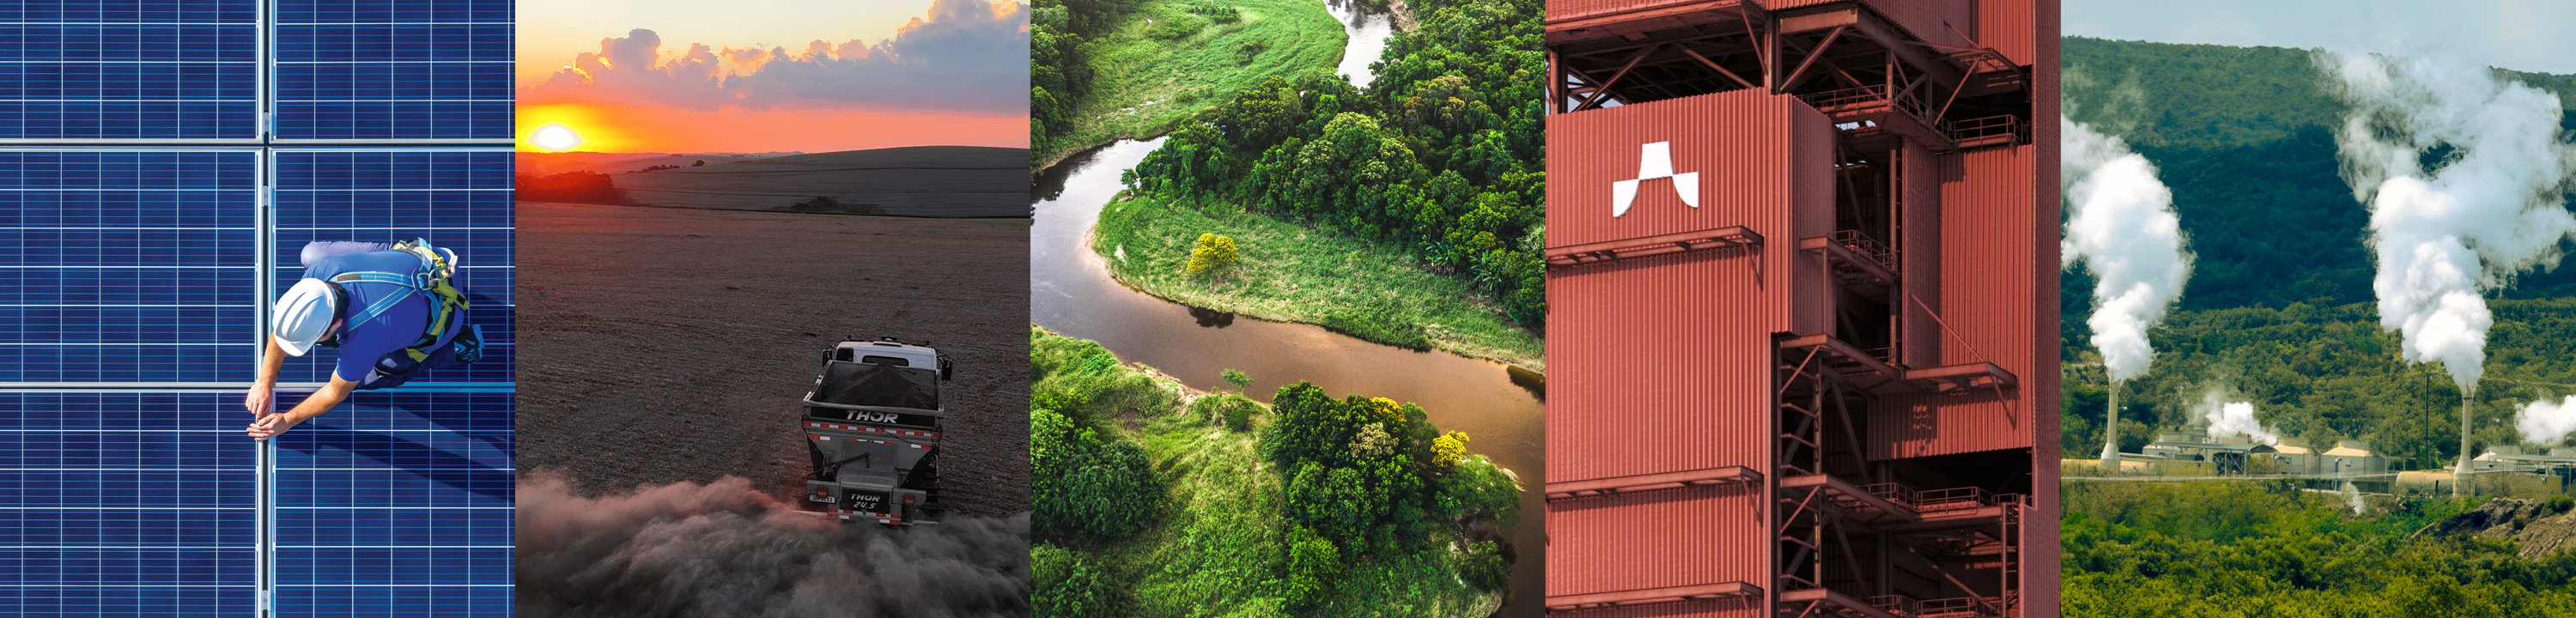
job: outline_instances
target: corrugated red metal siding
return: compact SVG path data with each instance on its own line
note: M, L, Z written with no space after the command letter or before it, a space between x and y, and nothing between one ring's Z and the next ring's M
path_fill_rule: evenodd
M1546 566L1549 596L1582 594L1724 582L1746 582L1769 589L1769 545L1752 541L1765 540L1761 485L1738 485L1713 488L1660 491L1552 503L1547 514L1550 550Z
M1686 602L1675 604L1589 610L1549 614L1561 618L1762 618L1771 615L1760 598Z
M1946 45L1963 45L1976 35L1979 27L1975 0L1862 0L1858 3L1867 6L1904 32L1924 41ZM1813 6L1849 3L1853 0L1760 0L1760 5L1775 12Z
M1550 268L1551 330L1563 334L1549 346L1548 478L1555 482L1742 465L1770 474L1772 332L1823 329L1827 316L1809 309L1821 303L1821 279L1822 259L1796 250L1796 239L1828 232L1831 218L1833 130L1825 117L1790 97L1740 91L1550 116L1550 246L1555 247L1743 225L1766 239L1751 249L1707 251ZM1772 534L1765 510L1752 507L1770 500L1767 485L1728 490L1683 490L1549 503L1549 595L1583 594L1669 585L1742 581L1770 589ZM1625 217L1611 217L1611 183L1637 177L1641 145L1669 142L1676 172L1699 172L1699 207L1684 205L1670 180L1646 182ZM1727 616L1722 604L1696 603L1707 608Z
M1825 128L1825 119L1793 97L1742 90L1549 116L1549 248L1767 222L1771 228L1755 230L1776 241L1782 223L1763 220L1782 216L1788 195L1789 144L1797 128L1790 119L1793 109L1815 128ZM1655 142L1669 143L1675 172L1697 172L1701 199L1696 209L1683 203L1672 180L1646 181L1625 216L1612 216L1612 182L1638 177L1642 147Z
M2042 42L2053 51L2059 28L2056 2L2049 0L1977 0L1975 15L1978 30L1977 41L1980 46L1995 49L2016 64L2055 71L2054 58L2040 62ZM2055 106L2054 98L2045 104Z
M2028 376L2042 347L2054 350L2054 330L2048 333L2046 346L2040 344L2029 303L2036 298L2038 283L2027 277L1995 276L2000 273L2027 272L2039 253L2035 207L2035 145L1975 151L1942 158L1941 260L1938 264L1940 302L1932 305L1944 330L1939 365L1992 361L2018 377ZM1957 394L1886 397L1873 408L1870 447L1872 458L1914 457L2030 447L2036 439L2034 388L2014 388L1998 392L1982 389ZM2051 217L2047 246L2053 252L2055 219Z
M2033 369L2022 378L2037 404L2035 415L2037 437L2032 460L2034 513L2024 526L2024 614L2026 618L2055 618L2059 617L2061 548L2060 541L2060 372L2058 351L2060 327L2059 246L2062 201L2056 197L2060 181L2060 6L2057 0L2020 0L2030 6L2031 27L2012 31L2033 33L2034 140L2039 162L2033 181L2039 196L2034 217L2042 226L2034 262L2025 266L2039 284L2031 300L2036 344L2041 344Z
M1940 164L1930 151L1920 144L1907 142L1899 154L1899 170L1902 237L1899 241L1899 272L1907 298L1892 299L1897 305L1904 351L1902 361L1911 367L1931 366L1937 363L1943 338L1940 328L1926 308L1939 306L1940 252Z
M1767 329L1786 320L1784 298L1760 293L1759 257L1725 253L1658 256L1591 266L1563 267L1550 279L1551 331L1586 333L1552 342L1548 353L1552 384L1548 402L1547 479L1558 482L1737 465L1763 469L1769 453L1766 387L1769 360L1755 353L1768 348Z
M1546 0L1545 13L1547 21L1551 23L1591 18L1617 14L1696 5L1716 7L1726 7L1741 4L1742 0Z

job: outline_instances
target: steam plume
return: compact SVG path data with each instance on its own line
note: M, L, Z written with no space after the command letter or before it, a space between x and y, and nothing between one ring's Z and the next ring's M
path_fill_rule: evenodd
M2154 356L2146 331L2161 321L2179 296L2189 276L2191 261L2173 209L2171 191L2156 178L2155 168L2142 156L2131 152L2121 139L2104 135L2083 124L2062 119L2063 188L2071 209L2062 240L2062 267L2071 268L2080 260L2098 277L2094 291L2095 310L2087 323L2093 332L2091 342L2101 353L2112 382L2123 382L2145 374Z
M2500 82L2482 66L2320 51L2314 58L2330 77L2330 88L2351 107L2337 136L2342 175L2358 200L2371 208L2370 240L2379 261L2374 285L2383 328L2401 332L2406 361L2441 363L2463 393L2473 393L2482 374L2483 348L2493 319L2480 294L2509 284L2513 276L2533 269L2554 267L2561 257L2560 242L2576 231L2576 219L2564 209L2566 177L2573 157L2559 137L2561 105L2557 96L2519 83Z
M2576 396L2567 396L2561 403L2553 404L2545 399L2528 403L2517 413L2517 428L2526 443L2553 446L2560 445L2570 434L2576 434Z
M2243 436L2266 445L2278 444L2279 439L2276 433L2264 426L2255 418L2253 404L2246 402L2225 402L2218 400L2214 395L2200 407L2208 424L2207 432L2211 438Z
M930 617L1025 616L1028 610L1029 541L1026 515L1006 519L952 518L938 525L889 530L870 525L848 525L793 512L793 506L753 490L747 480L731 476L710 484L680 483L640 488L630 493L583 498L563 477L541 473L523 481L518 489L519 609L526 617L625 616Z

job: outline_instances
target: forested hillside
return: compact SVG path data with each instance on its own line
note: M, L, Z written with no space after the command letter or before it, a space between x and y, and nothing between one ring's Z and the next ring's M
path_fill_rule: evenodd
M2455 457L2459 393L2434 366L2407 366L2398 356L2397 336L2379 328L2371 284L2375 269L2366 241L2367 211L2339 176L2333 132L2344 112L2306 50L2142 43L2075 38L2065 41L2066 109L2070 117L2126 139L2159 168L2197 261L2177 313L2150 334L2159 355L2150 374L2129 384L2123 398L2124 439L2131 451L2152 437L2152 428L2190 425L2197 405L2210 391L2255 404L2257 417L2289 436L2324 442L2341 437L2367 438L2403 467L2434 467ZM2474 449L2513 440L2512 411L2534 398L2576 394L2576 300L2576 267L2525 275L2491 301L2496 318L2478 398ZM2062 290L2066 359L2064 446L2074 455L2098 452L2106 393L2088 343L2091 276L2080 269L2066 273ZM2576 77L2505 72L2576 104Z
M2279 308L2298 302L2323 307L2371 301L2373 268L2364 243L2368 212L2339 177L2333 130L2341 125L2345 107L2331 95L2308 50L2167 44L2068 38L2062 51L2067 117L2125 139L2158 167L2161 179L2173 189L2181 225L2198 260L2180 306L2187 310L2257 306ZM2086 338L2082 318L2089 313L2090 276L2080 272L2067 276L2063 290L2069 347L2080 347ZM2576 269L2528 275L2502 294L2509 298L2548 298L2576 294ZM2506 72L2509 76L2576 101L2576 77ZM2576 128L2576 113L2566 125Z

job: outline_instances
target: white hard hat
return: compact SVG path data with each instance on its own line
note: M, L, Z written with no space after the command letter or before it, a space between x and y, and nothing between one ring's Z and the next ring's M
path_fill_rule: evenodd
M272 323L274 339L281 349L290 356L301 356L308 352L329 330L337 315L337 300L328 284L318 279L307 278L299 281L283 294L273 308Z

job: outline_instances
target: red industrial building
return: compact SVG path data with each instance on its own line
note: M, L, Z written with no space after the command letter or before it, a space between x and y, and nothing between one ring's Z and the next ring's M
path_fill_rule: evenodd
M1548 0L1549 329L1547 609L1562 616L2051 617L2058 615L2058 9L2055 0Z

